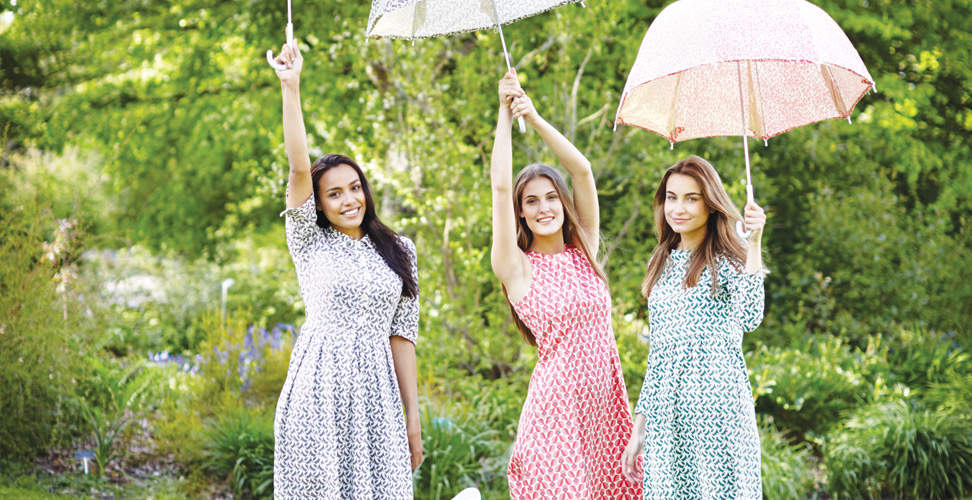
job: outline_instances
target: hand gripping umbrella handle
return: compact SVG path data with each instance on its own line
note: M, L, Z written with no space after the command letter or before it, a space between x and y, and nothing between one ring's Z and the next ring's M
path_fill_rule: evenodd
M744 229L744 223L740 220L736 220L736 230L738 235L745 240L749 240L752 235L753 235L753 231L748 231ZM747 204L753 201L753 188L751 184L747 184Z
M282 71L287 69L287 66L283 64L279 64L275 62L275 57L273 56L272 49L268 49L266 53L266 58L268 63L271 67L277 71ZM292 45L294 43L293 34L293 27L292 22L288 21L286 28L286 40L288 45Z

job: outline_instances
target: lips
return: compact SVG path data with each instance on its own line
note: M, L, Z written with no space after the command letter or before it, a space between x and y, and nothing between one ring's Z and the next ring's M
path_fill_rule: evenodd
M548 216L546 217L542 217L537 219L537 222L541 224L545 224L551 222L555 220L555 216Z
M345 217L352 218L356 217L360 212L360 207L355 207L355 208L347 210L341 212L341 215Z

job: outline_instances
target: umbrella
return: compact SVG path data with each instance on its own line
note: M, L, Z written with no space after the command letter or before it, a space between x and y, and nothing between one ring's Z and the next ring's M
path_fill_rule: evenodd
M797 127L831 118L848 118L856 103L875 85L858 53L836 22L822 9L804 0L679 0L667 6L649 26L623 91L614 124L634 125L659 134L671 143L701 137L742 135L746 161L747 201L753 201L747 137L767 139Z
M288 22L285 29L286 39L286 43L291 46L294 43L293 34L293 29L291 7L291 0L287 0L287 6ZM274 57L271 50L268 50L266 54L266 59L270 66L279 71L282 71L286 69L286 65L278 64L274 61Z
M499 32L508 70L512 67L502 30L502 25L552 9L558 6L570 3L584 3L579 0L377 0L373 0L366 33L370 37L384 37L408 39L424 38L496 27ZM518 120L521 132L526 131L522 118Z

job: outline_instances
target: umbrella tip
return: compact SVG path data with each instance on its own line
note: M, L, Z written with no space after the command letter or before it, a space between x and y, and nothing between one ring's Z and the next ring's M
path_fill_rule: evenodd
M848 115L847 118L849 124L852 124L852 119L850 115Z
M764 147L768 147L768 140L764 138L763 140L764 142Z
M586 8L586 5L584 1L581 1L580 4L582 8Z
M670 141L670 150L673 150L674 148L674 142Z

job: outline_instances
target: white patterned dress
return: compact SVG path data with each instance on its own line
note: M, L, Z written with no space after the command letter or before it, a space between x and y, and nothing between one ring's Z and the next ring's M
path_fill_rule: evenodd
M749 274L735 268L724 258L717 259L719 291L712 296L710 269L704 269L696 286L685 289L683 284L691 253L685 250L672 250L665 270L648 297L650 351L645 379L635 412L646 415L644 499L761 499L761 448L755 417L753 397L741 348L743 334L756 328L762 320L764 303L763 273Z
M401 297L402 281L385 263L367 236L356 240L332 228L322 229L317 225L313 195L302 206L284 210L287 243L296 268L299 286L307 314L291 355L287 377L278 400L275 418L274 497L280 499L347 499L376 500L413 498L410 459L402 405L390 345L390 336L399 335L415 343L418 324L418 299ZM401 237L411 256L413 276L417 269L414 243Z

